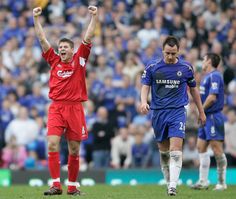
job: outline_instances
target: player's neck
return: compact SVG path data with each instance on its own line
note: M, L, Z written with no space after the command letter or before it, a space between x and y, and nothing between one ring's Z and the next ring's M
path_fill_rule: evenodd
M178 63L179 59L180 58L176 58L174 63L172 63L170 64L174 64ZM166 63L168 62L164 59L163 60L165 64L169 64L171 63Z
M65 60L62 60L63 63L70 63L71 62L73 58L72 57Z
M207 71L207 73L210 73L216 70L217 69L213 67L209 67Z

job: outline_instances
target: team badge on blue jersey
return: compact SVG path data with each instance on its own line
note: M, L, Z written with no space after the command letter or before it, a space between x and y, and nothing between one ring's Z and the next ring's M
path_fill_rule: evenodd
M181 77L182 76L182 72L180 71L178 71L177 74L178 77Z

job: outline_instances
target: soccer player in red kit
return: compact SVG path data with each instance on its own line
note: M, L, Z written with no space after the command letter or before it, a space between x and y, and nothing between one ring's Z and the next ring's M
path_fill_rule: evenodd
M80 191L77 187L77 178L79 170L79 154L80 142L88 137L85 120L84 111L82 106L82 102L87 100L87 96L85 80L85 65L88 59L91 47L91 40L94 34L96 23L98 19L97 12L97 7L93 6L89 6L88 11L91 15L91 20L86 31L84 38L76 53L74 55L74 42L67 38L61 38L58 44L58 55L54 50L46 39L45 34L41 25L39 17L43 10L39 7L33 9L34 24L36 33L43 51L42 57L50 64L51 69L50 73L49 88L50 88L49 97L52 101L49 109L47 126L48 126L47 140L48 142L48 165L50 174L53 181L53 184L48 191L44 192L44 195L62 195L62 190L60 180L60 170L59 145L62 134L65 133L68 143L69 154L68 161L68 185L67 194L72 195L81 195Z

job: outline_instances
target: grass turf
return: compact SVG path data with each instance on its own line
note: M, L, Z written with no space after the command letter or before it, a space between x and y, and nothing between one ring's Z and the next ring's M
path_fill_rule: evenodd
M87 194L83 196L77 197L87 199L160 199L171 198L166 193L166 187L157 185L139 185L135 186L123 185L118 186L100 185L96 185L91 187L82 187L81 190ZM73 196L66 196L66 186L63 187L63 194L59 196L43 196L43 192L49 188L45 186L41 187L17 186L11 186L6 188L0 187L0 199L30 199L59 198L61 199L75 197ZM192 190L186 186L178 186L178 195L174 198L189 199L236 199L236 186L228 186L228 189L224 191L212 191L213 186L210 187L209 190L204 190L200 191Z

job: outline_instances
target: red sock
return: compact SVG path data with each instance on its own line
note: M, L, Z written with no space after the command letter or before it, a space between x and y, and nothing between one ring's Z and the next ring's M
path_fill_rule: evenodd
M79 171L79 157L78 155L74 156L75 155L69 155L68 160L68 181L71 182L76 182L77 180L78 175ZM76 185L68 185L68 191L70 192L75 190L76 189Z
M60 163L59 152L48 152L48 166L50 175L53 180L57 179L59 178L60 180ZM61 186L60 181L55 181L57 182L53 182L53 186L55 186L61 188Z

